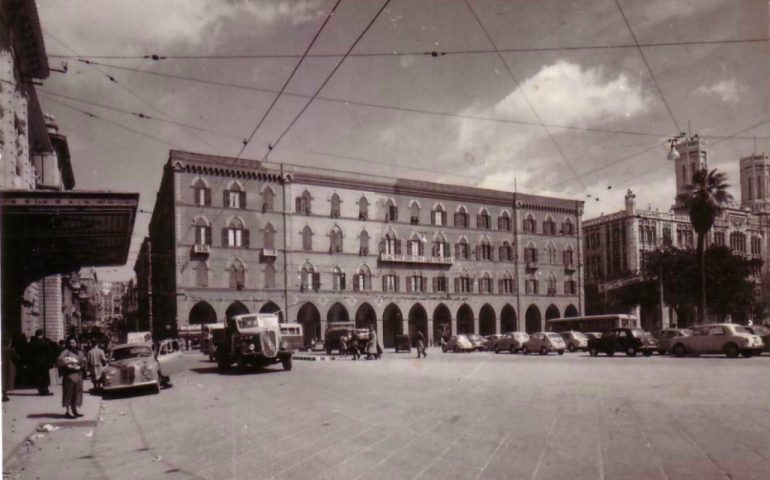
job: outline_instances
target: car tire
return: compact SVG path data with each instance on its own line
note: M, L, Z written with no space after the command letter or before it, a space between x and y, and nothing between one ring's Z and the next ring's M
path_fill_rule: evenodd
M229 359L228 359L226 354L222 354L218 353L216 359L217 363L217 367L220 371L224 371L228 369L229 369L230 365Z
M594 347L593 347L589 349L589 355L592 357L597 357L598 355L598 350Z
M576 347L572 344L571 343L568 347L569 352L574 352L576 351Z
M447 347L444 345L442 345L442 352L445 353L447 352Z
M523 355L528 355L530 352L528 348L529 347L524 346L521 351Z
M542 355L547 355L548 353L548 351L546 347L541 347L539 351L539 354Z
M647 357L651 357L653 355L653 351L651 350L645 350L643 353L644 356Z
M286 356L281 359L283 370L287 371L291 371L292 369L292 357L290 356Z
M673 348L672 350L673 354L677 357L684 357L687 353L687 351L683 344L676 344Z
M730 342L723 347L723 351L726 356L730 358L735 358L739 356L740 352L739 348L738 347L735 343Z
M512 344L509 349L509 350L511 354L515 354L516 353L516 349Z
M563 355L565 352L565 350L558 350L558 355Z
M629 357L635 357L637 353L637 351L635 347L633 346L631 346L626 349L626 355Z
M498 354L500 353L500 349L497 347L495 347L494 351L497 355Z
M614 356L615 352L614 350L610 349L605 352L607 356L612 357Z

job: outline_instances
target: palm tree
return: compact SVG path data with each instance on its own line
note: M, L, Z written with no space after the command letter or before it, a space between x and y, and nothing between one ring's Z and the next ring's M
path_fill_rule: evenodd
M710 171L705 167L694 172L692 183L685 187L686 192L677 195L677 201L684 205L688 210L690 220L697 235L697 249L698 271L700 286L698 313L698 323L705 323L706 302L705 273L705 261L704 246L706 236L712 227L716 218L733 198L727 190L730 186L726 183L727 175L714 169Z

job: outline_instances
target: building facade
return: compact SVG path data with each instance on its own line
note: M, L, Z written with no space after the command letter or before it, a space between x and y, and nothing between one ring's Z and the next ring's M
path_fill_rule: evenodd
M379 179L347 172L320 172L304 167L273 166L239 159L170 151L150 225L150 237L144 242L135 266L140 312L144 303L156 331L224 320L228 316L248 312L279 312L284 321L303 323L307 343L323 338L328 322L353 321L360 326L375 326L385 346L390 346L396 334L422 331L430 341L456 332L488 334L514 330L541 331L546 318L579 315L583 311L581 251L582 202L578 201L400 179Z
M696 248L696 235L685 207L676 201L668 212L637 208L634 193L629 190L626 195L624 210L584 221L584 230L586 293L586 311L591 314L616 313L606 311L612 292L634 283L644 281L640 274L645 253L664 247L691 249ZM770 249L770 161L766 154L754 154L740 159L740 195L722 213L707 236L706 245L728 246L735 254L763 262L760 270L755 273L754 280L761 289L761 276L769 271L768 256ZM675 144L679 156L674 162L677 195L686 191L686 184L691 183L693 172L708 166L707 146L704 140L694 137ZM675 311L666 307L661 318L660 305L640 305L630 312L640 317L643 328L652 330L673 325L689 325L695 320L694 311ZM745 323L753 313L748 311L733 313L733 320Z

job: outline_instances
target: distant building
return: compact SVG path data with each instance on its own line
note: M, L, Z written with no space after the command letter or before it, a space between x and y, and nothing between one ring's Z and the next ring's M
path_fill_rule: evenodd
M696 235L685 208L676 201L669 212L637 208L634 194L629 190L626 196L624 210L584 221L586 295L586 311L590 314L607 313L608 299L623 287L644 280L640 275L644 253L667 245L683 249L696 247ZM770 249L770 163L766 154L742 157L740 175L740 203L734 201L716 221L706 240L706 246L714 244L730 247L733 252L748 258L763 261L762 271L757 271L753 277L759 286L762 272L770 271L768 256ZM693 172L708 165L707 147L704 140L695 137L679 142L676 146L679 156L674 162L677 195L684 192L687 184L691 183ZM641 317L642 327L653 330L673 324L688 325L694 321L695 312L691 310L675 312L667 307L661 320L659 304L639 305L631 312ZM743 311L732 314L733 321L745 323L754 312Z
M514 330L541 331L546 318L578 315L583 312L581 250L583 202L500 191L400 179L386 179L340 171L318 171L310 168L267 165L258 162L171 150L162 179L150 225L150 237L143 243L135 267L140 315L152 322L155 332L223 320L228 316L248 312L279 312L283 320L303 323L307 342L322 339L328 322L353 321L362 327L375 326L386 347L391 345L396 334L421 330L430 341L456 332L488 334Z

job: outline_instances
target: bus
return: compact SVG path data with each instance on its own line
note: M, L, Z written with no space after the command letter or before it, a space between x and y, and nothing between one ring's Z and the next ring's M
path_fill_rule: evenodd
M596 332L603 333L614 328L639 328L639 321L635 316L624 314L610 314L608 315L601 315L551 319L546 321L546 330L556 332L570 331L589 332Z
M279 323L282 338L287 340L291 343L293 350L305 349L304 341L303 326L299 323Z

